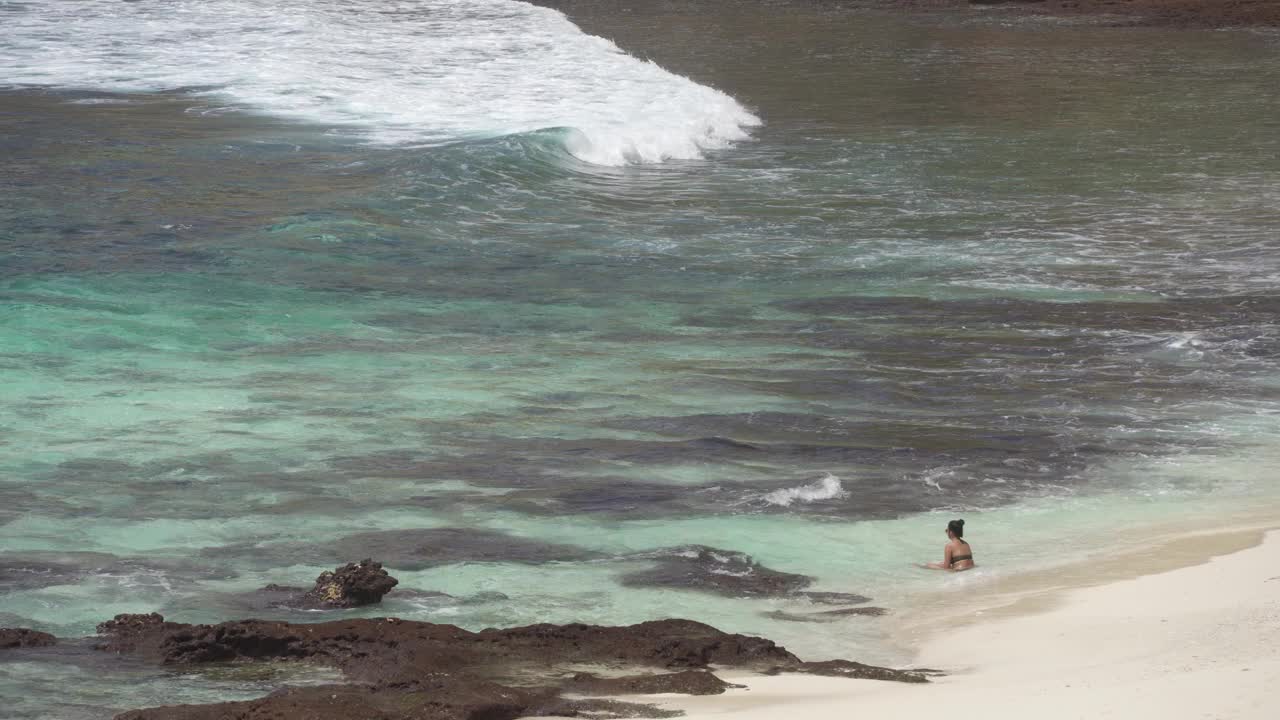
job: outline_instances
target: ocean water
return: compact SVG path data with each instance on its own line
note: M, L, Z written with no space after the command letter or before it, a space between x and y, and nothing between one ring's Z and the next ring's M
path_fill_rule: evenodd
M723 596L686 585L765 568L814 577L813 590L858 593L893 611L921 594L1076 558L1042 552L1067 537L1082 553L1107 551L1120 532L1274 506L1280 425L1280 107L1280 38L1262 33L1143 31L1007 18L997 12L905 18L834 9L820 3L561 3L568 13L509 0L401 0L396 2L12 0L0 6L0 623L80 637L115 613L159 611L176 620L209 622L252 615L307 620L346 616L263 609L245 594L270 582L308 584L323 568L372 555L402 581L381 609L350 611L483 627L538 622L622 623L678 615L776 639L804 657L909 662L886 638L891 617L813 622L824 606L797 597ZM260 695L279 682L325 682L327 675L168 674L107 661L74 647L0 657L0 687L16 717L101 718L126 707ZM908 566L939 555L946 519L965 516L982 569L945 579ZM689 570L693 544L716 548L720 565ZM678 568L656 583L652 568Z

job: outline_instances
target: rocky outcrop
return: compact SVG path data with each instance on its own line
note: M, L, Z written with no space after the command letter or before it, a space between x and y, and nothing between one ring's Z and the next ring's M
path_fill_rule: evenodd
M856 679L865 679L914 683L928 683L927 675L936 673L936 671L901 670L876 666L845 660L828 660L830 661L804 662L794 665L783 665L770 669L767 674L773 675L791 672Z
M471 632L455 626L393 619L360 619L310 624L248 620L209 625L191 625L168 622L158 615L122 615L98 626L105 639L99 649L138 655L148 660L173 666L226 661L284 660L313 660L337 667L362 680L381 681L392 675L414 674L421 676L464 669L471 672L509 664L606 663L661 668L704 668L712 664L740 667L766 667L800 662L782 647L766 639L725 633L698 622L683 620L662 620L621 627L546 624Z
M325 571L318 576L311 589L301 587L272 584L254 591L235 596L236 603L250 610L281 608L309 610L354 608L380 603L385 595L398 585L398 580L390 575L381 564L370 559L366 559L356 563L350 563L330 571ZM442 593L417 592L438 597L449 597Z
M56 637L50 634L23 628L0 628L0 650L35 647L42 647L56 644Z
M349 685L291 688L257 700L203 705L168 706L127 712L116 716L115 720L243 720L271 718L277 720L351 720L369 718L380 720L511 720L526 716L621 718L665 718L680 715L678 711L664 711L647 705L595 699L565 700L549 689L509 687L479 680L451 678L423 683L417 687L400 691Z
M691 695L707 695L722 694L726 689L742 687L724 681L710 672L703 670L686 670L672 673L638 675L608 678L589 673L578 673L562 686L564 690L583 695L635 695L665 693L675 693Z
M922 674L841 661L806 663L768 639L721 632L705 624L686 620L661 620L620 627L545 624L471 632L455 626L381 618L307 624L246 620L210 625L172 623L157 615L122 615L100 625L100 650L130 654L143 660L180 667L229 662L309 662L339 668L354 685L286 689L258 701L156 708L119 715L129 720L210 719L257 717L330 719L374 716L388 720L499 720L530 715L604 715L614 717L661 716L654 708L597 700L581 701L562 698L560 692L595 695L665 692L704 694L723 692L728 685L707 670L711 665L766 672L801 672L912 682L927 681ZM571 672L582 664L633 670L631 674L610 678Z
M321 574L317 579L313 588L303 596L303 604L310 606L329 608L348 608L380 603L383 597L398 584L398 580L388 574L381 564L366 558L358 563L351 563Z
M399 691L351 685L291 688L257 700L201 705L168 706L128 712L116 716L115 720L237 720L251 718L278 718L282 720L350 720L358 718L375 718L382 720L509 720L530 714L542 705L551 705L554 694L507 687L477 680L460 681L452 679L426 683L416 688Z
M181 624L168 622L158 613L146 614L120 614L109 620L97 625L97 632L106 639L96 644L95 649L119 654L132 653L147 654L155 651L154 645L164 637L165 632L183 627Z

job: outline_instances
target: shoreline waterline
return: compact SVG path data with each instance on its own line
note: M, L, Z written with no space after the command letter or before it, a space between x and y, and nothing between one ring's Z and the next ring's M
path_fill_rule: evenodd
M1280 512L1271 509L1240 512L1231 518L1187 518L1120 529L1109 547L1093 550L1084 559L1041 569L1025 568L1012 574L943 591L921 593L912 598L912 602L890 618L890 636L895 646L911 648L917 655L926 644L954 629L1049 612L1061 606L1078 590L1137 579L1205 564L1216 558L1231 555L1262 545L1269 534L1280 530Z
M1120 556L1083 582L1058 588L1032 602L1020 601L972 618L961 615L948 633L938 628L917 637L920 666L943 672L927 685L908 686L867 680L723 673L724 680L743 686L714 697L633 696L626 698L681 712L691 720L725 717L752 720L799 713L815 720L827 720L859 713L862 717L913 720L935 717L944 703L949 717L1015 719L1031 712L1041 718L1077 718L1095 711L1156 713L1176 720L1228 709L1237 720L1269 719L1271 688L1280 677L1280 652L1274 642L1278 629L1272 620L1280 609L1280 579L1267 561L1280 545L1280 525L1273 518L1247 528L1193 531L1181 540L1153 543L1147 550L1169 558L1164 566L1133 563L1137 555ZM1199 549L1177 546L1203 542Z

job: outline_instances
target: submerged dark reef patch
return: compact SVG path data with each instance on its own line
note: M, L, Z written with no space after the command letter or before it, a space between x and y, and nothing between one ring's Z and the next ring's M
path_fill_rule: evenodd
M348 535L332 540L319 539L310 543L247 543L205 548L200 554L211 559L234 559L239 563L248 563L256 567L269 568L298 563L329 565L354 557L378 557L390 568L402 570L418 570L461 562L508 562L534 564L587 560L601 557L598 553L570 545L537 541L500 532L468 528L430 528L376 531Z

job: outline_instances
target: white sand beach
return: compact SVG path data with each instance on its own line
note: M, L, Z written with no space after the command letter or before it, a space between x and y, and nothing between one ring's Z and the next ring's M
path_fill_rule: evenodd
M1224 720L1273 720L1280 716L1280 531L1249 530L1198 536L1162 546L1167 563L1184 564L1225 552L1201 564L1054 593L1050 603L1043 594L1031 595L974 623L966 616L955 629L932 630L920 645L917 666L942 669L949 674L925 685L800 676L726 678L749 686L720 696L685 698L664 697L663 706L683 709L691 720L802 718L997 720L1004 718L1065 719L1220 718ZM1089 571L1077 569L1080 585L1088 585ZM1118 566L1099 566L1098 573L1119 573ZM1130 565L1130 575L1142 571Z

